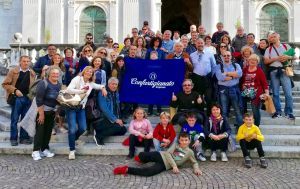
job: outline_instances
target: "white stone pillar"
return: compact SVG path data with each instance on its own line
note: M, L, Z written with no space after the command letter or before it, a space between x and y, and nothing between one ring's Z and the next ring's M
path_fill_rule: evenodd
M23 8L22 23L22 27L23 43L27 43L28 38L31 38L33 41L33 43L41 43L40 38L41 40L41 1L43 0L23 0Z
M75 33L74 16L74 11L75 13L74 4L74 0L68 0L67 5L67 29L66 27L67 33L67 39L65 41L68 43L75 43Z
M239 20L240 22L241 16L241 0L224 0L223 8L224 12L223 19L224 26L224 30L228 31L230 35L232 37L236 35L236 25Z
M109 15L107 15L108 17L109 22L107 24L108 29L106 30L110 33L107 33L113 38L114 42L117 41L118 41L118 23L118 19L117 19L119 15L118 14L117 5L118 7L117 2L113 1L114 2L110 2L109 7Z
M64 11L63 6L64 0L46 0L45 9L45 27L43 31L45 32L44 41L44 42L53 43L63 43L64 25ZM48 40L47 42L47 34L50 38L49 42Z
M206 30L206 33L212 35L216 30L216 23L220 21L219 18L219 0L202 0L201 3L201 24L205 26Z
M134 27L138 27L139 25L139 0L123 0L122 13L123 14L119 16L121 17L120 19L123 24L119 31L120 31L119 36L120 34L122 40L123 39L128 35L131 35L131 28Z

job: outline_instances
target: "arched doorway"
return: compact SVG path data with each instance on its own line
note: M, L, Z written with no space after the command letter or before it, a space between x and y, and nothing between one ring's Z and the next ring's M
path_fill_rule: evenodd
M100 8L96 6L92 6L85 8L82 12L80 16L80 26L79 39L80 43L84 43L84 41L86 33L92 33L94 37L94 42L97 43L102 43L105 37L107 23L106 22L106 15L103 9Z
M189 32L189 28L191 24L195 24L198 25L200 24L201 16L201 0L192 0L194 1L180 0L175 1L173 0L162 0L161 15L161 21L162 31L168 29L172 31L178 30L182 34L190 33Z
M262 9L260 15L260 19L259 23L260 27L260 38L266 38L269 31L275 31L280 34L281 41L288 42L289 38L288 14L287 10L282 6L276 3L272 3L265 5Z

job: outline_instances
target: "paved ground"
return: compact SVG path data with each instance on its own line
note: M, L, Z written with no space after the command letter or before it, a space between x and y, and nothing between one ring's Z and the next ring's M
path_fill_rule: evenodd
M124 176L114 176L112 173L112 168L120 164L129 163L135 166L135 163L126 161L124 156L77 156L77 160L71 161L67 160L66 156L57 156L52 159L44 159L35 163L29 156L17 155L12 156L0 155L0 188L107 188L117 189L126 188L137 188L142 189L153 188L164 188L168 189L181 188L260 188L264 189L269 188L291 188L293 189L300 188L300 160L292 159L273 159L269 160L269 167L266 169L261 169L258 165L258 161L254 161L254 167L248 170L242 166L242 159L231 159L226 163L218 162L214 163L210 162L201 163L201 168L204 174L199 177L193 175L190 168L182 168L180 174L175 175L171 171L167 171L156 176L146 178L132 175Z

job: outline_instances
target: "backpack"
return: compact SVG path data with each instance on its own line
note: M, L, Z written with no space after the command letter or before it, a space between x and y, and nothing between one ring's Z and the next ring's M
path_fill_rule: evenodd
M44 82L45 86L46 89L48 85L48 82L44 79L37 79L30 88L29 91L29 93L27 95L28 98L32 101L36 95L36 90L38 83L43 82Z
M224 66L222 62L220 65L221 72L224 73ZM233 67L234 67L235 71L237 70L236 63L232 63Z

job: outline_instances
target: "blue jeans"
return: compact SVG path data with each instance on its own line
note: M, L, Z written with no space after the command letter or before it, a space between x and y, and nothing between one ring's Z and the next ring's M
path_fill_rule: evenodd
M86 120L85 109L82 109L78 110L67 110L66 112L67 116L68 128L68 136L70 152L71 151L75 150L75 142L85 131L87 127L86 122ZM78 124L78 130L76 126L76 125Z
M260 125L261 117L260 110L261 106L261 102L258 102L260 103L256 105L251 102L251 106L254 118L254 123L257 127L258 126Z
M174 141L170 144L168 148L161 147L161 144L162 142L154 138L153 137L153 142L155 150L155 151L159 151L157 152L161 151L165 151L173 145L175 145L176 141L177 141L177 137L175 137Z
M233 107L236 118L236 122L238 125L238 127L243 124L242 112L241 103L241 99L240 92L238 86L234 87L233 86L230 90L229 87L228 87L219 86L219 98L222 109L222 114L225 118L227 114L228 116L228 105L230 101L232 106Z
M15 103L12 107L11 118L11 127L10 136L10 140L17 140L18 138L18 129L17 124L19 120L19 119L21 115L21 119L23 119L31 105L31 101L25 96L21 97L16 97ZM28 133L21 127L20 130L20 141L25 139L29 139Z
M292 92L291 79L283 73L278 77L277 74L278 70L275 70L270 73L271 81L273 92L273 99L275 107L277 113L282 113L281 108L279 92L280 88L280 83L282 87L284 92L285 98L285 104L284 113L287 114L293 114L293 103Z

